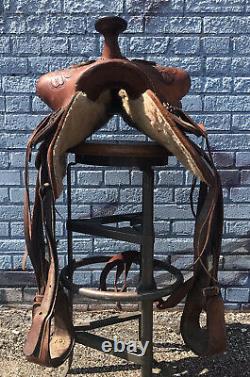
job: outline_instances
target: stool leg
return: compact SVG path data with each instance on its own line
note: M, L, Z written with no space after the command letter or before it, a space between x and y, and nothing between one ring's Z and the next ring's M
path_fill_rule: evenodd
M73 246L72 235L72 231L67 228L67 252L69 271L69 278L71 282L73 278L73 267L72 269L73 263ZM72 187L71 178L71 169L72 163L69 163L67 167L67 221L71 221L72 219L71 196L71 185ZM69 291L69 297L71 310L73 311L73 296L71 291Z
M139 286L140 291L150 290L154 288L153 273L153 264L154 242L153 213L153 201L154 179L154 171L149 167L148 169L143 170L143 197L142 202L143 222L143 243L141 247L141 278ZM140 328L141 341L144 346L147 341L149 343L143 358L143 363L141 373L142 377L152 377L153 353L153 301L146 301L141 303L141 330Z
M73 237L72 231L67 228L67 252L69 271L69 278L72 283L73 277L73 240L72 235ZM71 188L72 184L71 179L71 166L75 164L73 163L69 163L67 167L67 221L70 221L72 219L71 196ZM70 289L68 293L70 312L71 318L73 324L73 294L71 290ZM72 349L72 351L69 357L68 362L68 370L66 375L68 375L72 365L74 354L74 349Z

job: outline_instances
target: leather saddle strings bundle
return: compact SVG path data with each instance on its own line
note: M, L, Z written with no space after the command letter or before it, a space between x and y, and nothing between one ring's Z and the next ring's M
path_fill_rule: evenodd
M121 55L118 43L118 34L126 28L126 22L118 17L107 17L96 22L96 29L104 35L105 40L103 53L101 59L84 63L43 75L37 82L37 94L52 109L52 113L39 124L29 139L26 150L24 216L26 248L34 269L38 288L33 307L32 324L25 343L24 352L29 361L51 367L57 367L68 358L74 348L74 334L69 302L66 294L60 283L55 224L55 203L62 191L66 165L67 151L83 141L106 123L115 114L119 113L130 126L136 128L167 149L201 182L197 208L195 215L194 252L194 266L193 277L187 281L165 301L158 302L158 307L163 309L174 306L186 297L185 305L181 320L181 334L186 344L198 355L211 355L225 350L226 342L223 302L220 293L217 278L223 223L223 206L221 182L211 157L211 153L207 153L189 138L189 133L208 140L204 126L197 124L181 110L181 99L187 94L190 87L190 79L187 72L179 68L161 66L155 63L142 60L128 60ZM37 146L37 152L35 164L37 171L34 205L31 209L29 186L29 165L32 151ZM204 310L207 316L207 328L200 328L200 314Z

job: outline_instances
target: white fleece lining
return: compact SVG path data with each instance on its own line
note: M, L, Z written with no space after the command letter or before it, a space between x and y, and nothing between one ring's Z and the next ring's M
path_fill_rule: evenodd
M204 178L201 172L190 153L183 143L181 142L176 134L173 130L173 126L162 113L148 93L144 92L138 99L132 100L129 98L125 90L120 90L119 94L122 99L123 107L128 115L145 134L165 147L172 153L173 153L182 164L196 176L204 182Z
M58 198L63 189L63 178L66 172L66 161L67 155L66 151L83 141L94 132L97 127L106 123L107 117L107 108L110 101L110 95L109 91L104 91L95 102L90 100L83 91L76 94L71 106L65 118L64 122L57 138L53 150L53 163L54 175L56 182L56 195Z

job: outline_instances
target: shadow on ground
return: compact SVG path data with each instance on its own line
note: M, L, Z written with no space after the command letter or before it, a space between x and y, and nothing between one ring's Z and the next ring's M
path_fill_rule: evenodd
M162 343L158 342L154 344L154 350L156 359L158 359L157 352L160 351L162 356L162 351L165 347L168 352L179 353L179 360L155 362L155 367L159 370L157 374L153 374L153 376L187 376L228 377L249 376L250 364L250 325L238 323L227 325L228 337L228 350L224 354L213 357L198 357L194 355L190 357L184 357L188 350L184 345L168 343ZM84 368L72 368L69 375L83 375L87 373L91 374L100 373L111 373L117 371L134 371L140 369L137 365L127 364L125 365L116 365L105 366L102 368L98 367Z

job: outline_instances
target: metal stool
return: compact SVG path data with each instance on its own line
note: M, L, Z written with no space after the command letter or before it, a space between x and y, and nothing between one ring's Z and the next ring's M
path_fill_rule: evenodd
M75 161L69 164L67 170L68 210L67 230L68 242L68 265L62 270L61 277L64 286L68 289L73 311L73 294L79 294L90 298L118 302L141 302L140 311L127 315L123 314L106 319L95 321L82 326L74 326L76 342L93 348L102 351L102 343L108 339L87 332L90 330L135 319L140 319L140 340L144 346L147 341L148 345L145 356L139 356L125 351L111 354L141 365L141 377L152 377L153 355L153 301L162 297L169 295L182 284L183 280L182 274L175 268L164 262L154 260L154 241L153 210L154 172L151 166L162 166L167 164L169 153L162 147L154 143L122 143L118 142L106 143L94 143L84 143L68 151L75 156ZM76 164L83 164L101 166L126 167L138 167L143 173L142 212L98 217L80 220L72 219L71 198L71 167ZM111 256L93 257L85 258L80 261L75 261L73 257L72 236L73 232L101 236L133 243L140 245L140 281L136 292L123 292L103 291L82 287L73 283L73 274L75 269L88 265L108 261ZM156 288L153 274L153 270L156 265L170 272L175 278L174 283L159 289ZM113 227L105 224L118 223L122 221L130 221L130 227Z

